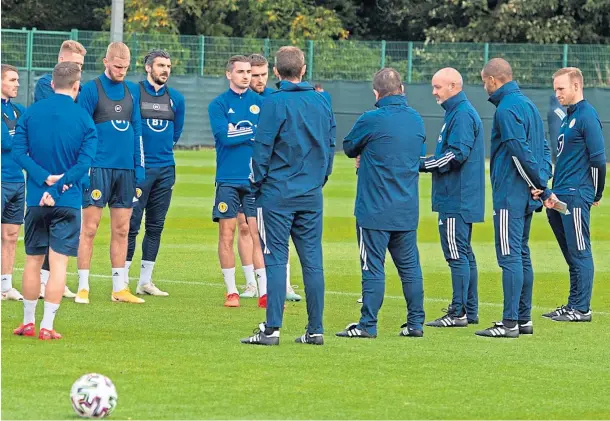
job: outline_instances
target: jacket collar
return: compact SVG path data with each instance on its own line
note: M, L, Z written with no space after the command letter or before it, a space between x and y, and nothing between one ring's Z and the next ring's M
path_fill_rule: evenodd
M488 100L497 107L503 98L511 93L520 92L520 89L516 81L510 81L501 87L492 94L490 96Z
M378 100L375 105L378 109L379 108L392 105L408 105L407 100L405 96L401 94L402 95L392 95L384 97Z

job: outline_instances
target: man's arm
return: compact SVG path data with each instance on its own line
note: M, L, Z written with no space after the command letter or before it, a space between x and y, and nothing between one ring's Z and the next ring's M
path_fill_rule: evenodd
M346 155L351 158L355 158L360 155L364 148L372 138L373 128L371 122L366 113L359 117L359 118L344 139L343 144L343 149Z
M463 163L467 160L471 152L476 136L475 130L477 130L474 119L466 112L456 113L448 130L447 142L448 146L444 153L425 158L420 160L420 172L432 172L445 173L460 168Z
M594 203L600 202L605 187L606 169L607 169L606 162L605 145L601 122L597 117L592 116L583 120L583 132L586 145L589 155L589 159L595 192Z
M83 85L81 91L78 96L77 103L83 107L87 112L91 116L93 116L99 99L98 97L96 85L92 82L93 83L87 83Z
M251 142L254 135L254 129L251 127L237 129L229 125L229 121L224 111L221 106L217 101L213 101L208 107L209 118L215 141L227 147L237 146L246 143ZM260 124L260 117L259 119L259 126Z
M330 135L330 141L329 160L326 173L325 184L329 177L332 173L334 161L336 144L336 123L334 115L331 110L331 121L330 132L329 137Z
M174 134L173 141L175 145L178 142L182 134L184 125L186 107L184 98L181 94L174 90L175 96L174 100L176 109L174 115Z
M136 180L136 184L138 184L144 180L145 176L145 169L144 152L142 135L141 116L139 93L140 91L133 83L129 90L131 94L133 102L133 111L131 117L131 122L134 134L134 164Z
M267 176L271 157L277 136L278 136L286 118L285 111L282 105L272 101L265 101L261 108L257 131L253 146L252 167L252 182L255 188L259 188Z
M51 80L45 77L41 77L38 81L35 87L34 98L34 102L37 102L41 100L45 99L54 94L53 89L51 85Z
M552 192L547 188L547 184L541 178L542 173L539 169L539 164L527 142L527 136L525 128L523 124L516 114L511 110L498 110L498 123L502 142L506 145L514 163L520 175L526 182L530 188L544 191L541 195L542 200L546 200Z
M63 187L65 185L70 186L79 180L82 180L88 172L96 152L98 139L97 135L97 131L92 119L87 115L85 115L82 123L84 127L83 133L83 137L76 164L67 171L64 175L54 186L55 188L48 190L55 201L60 197L64 190Z
M29 155L29 143L27 131L28 118L27 114L20 118L16 127L16 132L13 138L12 157L28 174L28 178L32 180L39 186L43 186L51 174L35 162Z

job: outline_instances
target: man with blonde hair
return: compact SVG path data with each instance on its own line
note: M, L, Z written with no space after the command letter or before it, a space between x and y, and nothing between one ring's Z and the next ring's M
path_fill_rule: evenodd
M557 157L553 180L552 195L544 203L547 208L548 219L569 268L570 287L567 305L562 306L551 312L542 315L555 321L570 322L591 322L590 306L594 274L594 264L592 254L590 234L590 213L591 205L598 206L604 189L606 172L606 162L605 145L601 122L595 109L583 96L584 83L581 71L573 66L558 70L553 76L553 87L559 103L567 108L567 113L562 122L557 141ZM552 209L558 200L567 203L567 212L560 213Z
M144 301L134 295L129 291L125 267L129 227L133 204L137 200L136 187L144 178L144 158L141 132L140 91L136 84L125 81L131 58L129 49L123 42L114 42L109 45L104 59L105 73L84 85L78 99L79 104L92 116L98 132L99 142L96 155L91 166L90 175L90 188L84 191L82 227L78 255L79 285L75 303L89 304L89 273L93 248L93 242L97 232L103 209L107 204L110 208L111 230L110 257L112 265L112 279L113 291L111 297L113 302L143 303Z
M77 64L81 70L87 50L79 42L72 40L66 40L61 45L58 56L58 63L65 62L71 62ZM52 83L52 73L48 73L41 77L36 84L34 94L34 103L49 97L54 94ZM47 253L42 267L40 276L41 280L41 289L40 298L44 298L46 284L50 276L49 259ZM67 298L74 298L76 294L74 294L66 284L63 296ZM79 89L82 87L79 83Z

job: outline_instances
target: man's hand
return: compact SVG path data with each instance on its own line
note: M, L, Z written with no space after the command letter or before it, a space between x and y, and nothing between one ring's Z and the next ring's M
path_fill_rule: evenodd
M49 175L49 177L45 181L48 186L50 186L54 185L57 181L63 177L63 174L59 174L61 175Z
M600 205L600 201L595 201L597 202L593 202L593 206L598 207Z
M538 189L532 188L531 191L532 196L534 200L540 200L540 195L545 191Z
M72 187L72 184L68 185L64 185L62 189L62 193L66 191Z
M55 201L51 195L47 192L44 192L44 193L40 201L39 206L47 206L51 207L55 205Z
M544 206L549 209L552 209L559 200L555 194L553 193L552 192L551 196L544 201Z
M355 159L355 164L354 164L356 169L359 169L360 165L360 161L361 157L359 154Z

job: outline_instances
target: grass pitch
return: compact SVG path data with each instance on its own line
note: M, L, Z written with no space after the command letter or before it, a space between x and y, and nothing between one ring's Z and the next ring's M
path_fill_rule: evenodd
M386 299L380 314L379 337L374 340L337 339L333 334L359 318L360 274L353 211L355 179L352 161L338 154L333 175L325 190L324 252L326 281L325 346L318 347L293 344L306 324L305 303L287 303L280 347L257 347L241 345L238 338L245 337L266 317L254 300L243 300L241 309L223 308L224 286L217 259L217 226L211 221L215 159L213 151L177 152L177 182L154 275L155 284L170 292L170 297L147 297L144 305L119 304L110 302L109 224L106 212L95 245L92 271L90 305L78 305L66 299L59 310L55 326L65 339L53 343L12 336L12 331L22 320L22 303L2 302L2 419L76 419L69 402L70 385L83 374L96 371L110 377L117 387L119 399L113 419L606 419L610 418L610 228L610 201L592 210L593 245L596 268L592 323L561 324L540 318L541 313L567 301L568 271L544 214L535 214L530 243L535 274L533 319L535 335L514 340L475 338L473 327L458 329L426 329L423 340L397 336L406 311L394 265L388 262ZM421 216L418 238L424 277L427 321L439 316L450 300L450 274L441 252L436 215L430 211L430 175L420 178ZM486 222L474 227L473 246L479 265L480 329L501 318L502 304L501 271L496 264L491 213L491 190L488 185ZM292 282L303 292L298 257L292 252ZM14 285L19 288L25 252L19 242ZM71 260L68 283L73 290L77 289L76 262ZM134 260L131 277L139 277L138 260ZM245 282L238 262L238 286ZM42 316L42 303L38 304L37 323Z

